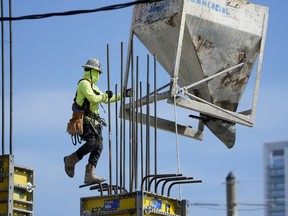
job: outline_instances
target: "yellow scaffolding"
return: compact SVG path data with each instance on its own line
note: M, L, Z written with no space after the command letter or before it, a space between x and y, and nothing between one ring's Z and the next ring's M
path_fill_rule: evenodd
M1 155L0 158L0 216L33 216L33 203L34 197L33 193L34 183L34 170L14 165L14 157L11 155Z

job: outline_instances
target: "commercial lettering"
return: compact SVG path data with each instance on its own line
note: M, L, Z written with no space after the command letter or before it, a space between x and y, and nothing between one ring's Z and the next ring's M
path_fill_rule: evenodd
M92 210L92 212L97 212L105 210L104 209L104 207L93 207Z
M226 15L230 15L230 10L226 7L214 2L205 0L189 0L193 3L195 3L206 7L215 11Z
M119 196L119 199L125 199L134 198L135 196L135 194L133 193L131 194L123 195Z

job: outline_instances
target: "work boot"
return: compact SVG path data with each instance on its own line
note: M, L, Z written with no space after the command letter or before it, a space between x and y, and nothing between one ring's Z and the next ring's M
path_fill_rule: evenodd
M75 164L80 160L78 158L76 152L72 153L71 155L64 157L65 169L66 174L70 177L72 178L74 175Z
M85 184L100 183L106 180L105 178L94 176L94 169L95 169L94 165L93 165L89 163L89 164L86 165L86 168L84 182Z

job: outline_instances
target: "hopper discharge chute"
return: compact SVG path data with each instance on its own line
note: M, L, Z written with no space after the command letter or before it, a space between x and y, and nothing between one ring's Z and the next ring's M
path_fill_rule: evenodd
M201 121L229 148L233 147L235 140L235 123L252 127L254 122L257 99L268 17L268 8L242 0L220 0L216 1L198 0L167 0L154 3L137 5L134 9L131 31L151 53L156 55L158 61L171 77L172 81L171 95L176 97L168 97L168 102L176 101L176 105L199 112ZM258 58L258 65L251 109L245 112L237 112L239 103L257 58ZM180 93L185 94L189 97L180 97Z

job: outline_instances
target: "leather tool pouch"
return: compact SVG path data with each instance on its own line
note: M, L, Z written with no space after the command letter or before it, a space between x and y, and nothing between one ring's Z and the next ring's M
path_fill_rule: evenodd
M80 111L78 112L73 112L72 118L70 120L67 124L67 132L71 135L79 135L83 134L83 123L84 111Z

